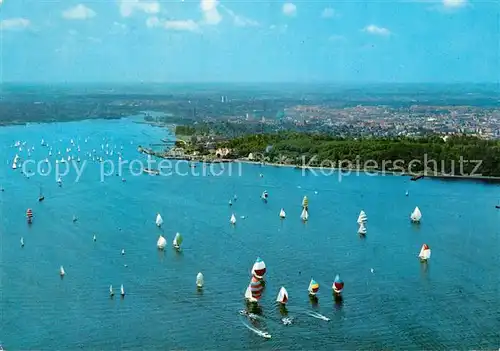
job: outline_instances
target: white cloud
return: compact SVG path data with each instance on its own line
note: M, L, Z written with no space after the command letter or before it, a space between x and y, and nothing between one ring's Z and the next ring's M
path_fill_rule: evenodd
M222 19L222 17L219 12L217 8L218 4L218 0L201 0L200 5L203 15L203 20L205 24L213 25L217 25Z
M387 28L379 27L375 25L372 24L365 27L363 30L364 31L370 34L383 36L387 36L391 34L391 33Z
M83 20L91 18L96 16L96 12L91 9L87 7L82 4L79 4L74 7L68 9L62 12L62 17L66 19L73 20Z
M155 14L159 13L160 9L160 5L158 2L154 1L127 0L126 0L120 0L120 12L123 17L127 17L131 16L134 12L138 11L139 12L143 12L149 14Z
M231 10L221 5L221 9L222 7L229 15L233 20L234 25L242 27L256 26L260 26L260 23L254 20L238 15Z
M30 26L30 22L28 19L22 18L12 18L10 19L0 20L0 30L21 30L26 28Z
M297 11L297 6L292 3L285 3L282 8L283 13L288 16L293 16L295 15Z
M198 32L199 28L198 24L192 20L162 20L157 17L151 17L146 20L146 25L150 28L162 28L170 30L183 31Z
M322 12L321 17L324 18L332 18L336 16L336 11L332 8L325 8Z
M463 7L467 4L467 0L442 0L442 3L444 7L449 8L456 8Z

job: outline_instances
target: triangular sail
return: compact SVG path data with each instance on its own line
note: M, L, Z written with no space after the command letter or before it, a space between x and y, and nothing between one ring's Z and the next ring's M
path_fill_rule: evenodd
M183 238L181 234L180 233L176 233L176 235L174 239L174 245L179 246L182 244L183 240Z
M411 217L411 220L415 222L419 222L421 220L422 216L422 214L420 210L417 205L412 213L410 217Z
M157 247L160 249L164 249L167 243L165 238L161 235L160 235L157 242Z
M313 279L311 279L308 289L309 293L314 295L315 294L318 292L319 288L319 284Z
M365 223L367 221L367 217L366 213L362 210L361 210L359 215L357 221L358 224Z
M308 219L308 211L304 208L301 214L301 216L300 216L303 221L307 221Z
M196 283L198 287L202 287L204 284L204 277L202 273L200 271L197 275L196 279Z
M280 288L276 301L280 303L285 304L288 302L288 294L285 288L283 287Z
M279 214L280 218L285 218L286 216L286 214L283 208L281 209Z
M156 219L156 224L159 228L163 223L163 220L160 214L158 212Z

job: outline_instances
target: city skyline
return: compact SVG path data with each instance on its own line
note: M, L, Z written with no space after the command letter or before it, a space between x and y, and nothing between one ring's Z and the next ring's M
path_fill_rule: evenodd
M6 82L199 82L256 83L263 82L402 83L498 82L500 67L500 53L497 40L499 8L494 3L459 0L400 2L286 2L186 1L179 0L164 2L135 0L102 2L90 1L39 2L29 0L20 2L0 1L1 81Z

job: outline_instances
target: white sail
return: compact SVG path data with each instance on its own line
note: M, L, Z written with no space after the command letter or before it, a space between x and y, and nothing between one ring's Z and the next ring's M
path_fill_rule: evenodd
M113 288L111 284L109 287L109 290L110 296L113 296L114 294Z
M166 246L167 242L165 238L161 235L160 235L158 239L157 244L158 249L159 249L163 250Z
M16 162L13 162L12 167L12 169L17 169L17 165Z
M159 227L161 227L162 223L163 225L163 220L160 214L158 212L156 219L156 225Z
M22 248L24 245L24 240L22 236L20 241Z
M281 209L279 214L280 218L285 218L286 216L286 214L283 208Z
M304 221L307 221L308 219L308 211L304 208L302 211L300 218Z
M359 224L363 223L367 221L367 217L366 213L362 210L361 210L359 215L358 218L357 223Z
M425 244L424 244L421 249L419 254L419 258L422 260L428 260L431 256L431 249Z
M123 284L122 283L120 290L122 296L126 295L125 294L125 292Z
M246 299L251 302L255 302L257 301L252 295L250 288L250 286L248 286L245 292L245 299Z
M418 209L418 205L411 214L410 219L411 217L411 221L416 222L420 222L422 215L419 208Z
M62 265L60 267L60 275L63 276L65 275L65 271Z
M358 233L364 235L367 233L367 230L363 223L361 221L358 231Z
M204 277L202 273L200 271L197 275L196 280L196 284L198 288L199 288L203 287L204 283Z
M230 219L230 223L234 225L235 223L236 225L236 218L234 214L232 214Z
M96 235L93 235L93 240L95 243L96 239Z
M285 288L283 287L282 286L278 294L276 301L279 303L286 304L288 301L288 294Z

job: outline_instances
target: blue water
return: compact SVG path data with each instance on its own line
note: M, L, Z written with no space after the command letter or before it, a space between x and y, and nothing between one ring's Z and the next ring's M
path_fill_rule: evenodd
M25 160L28 153L11 147L17 139L35 147L31 157L44 160L48 149L39 145L42 138L63 154L73 138L81 147L81 156L95 148L102 155L101 143L115 148L114 161L121 146L124 159L146 159L135 148L168 136L167 131L126 120L113 121L89 121L0 128L0 184L6 190L0 194L0 312L0 341L6 349L133 349L309 349L497 349L500 345L500 228L500 212L493 207L500 197L500 187L472 182L446 182L424 179L415 183L403 176L351 176L347 177L303 175L296 169L233 164L230 176L227 164L221 176L150 176L112 175L100 182L100 163L89 162L77 183L73 172L63 178L63 187L57 187L55 175L26 177L10 166L16 152ZM274 336L268 341L247 330L238 311L244 308L242 297L250 278L249 271L258 255L264 259L268 268L266 288L261 303L263 320L252 324ZM293 326L280 325L281 315L274 301L281 285L289 291L289 315L295 318ZM177 231L184 235L183 252L177 253L169 247L162 253L156 249L156 240L162 231L170 243ZM337 272L345 282L343 303L333 302L331 286ZM312 306L306 292L311 277L320 282L319 305ZM368 214L366 239L358 237L356 220L361 208ZM423 242L432 247L432 259L424 266L416 258ZM309 196L310 218L306 225L299 220L302 196ZM409 214L417 204L424 215L419 227L409 223ZM122 283L127 293L125 298L107 296L110 283L117 293ZM206 286L201 294L195 287L195 276L203 271ZM28 227L24 215L28 206L34 210L34 223ZM307 311L316 311L332 319L327 322L307 316ZM181 163L177 167L184 172L203 172L202 164L193 169ZM166 220L161 231L153 224L158 211ZM265 205L259 198L263 190L268 190L271 199ZM239 220L234 228L228 222L233 211ZM37 201L40 184L46 199L41 204ZM288 217L281 222L277 214L282 206ZM60 264L67 270L63 280L58 273ZM228 203L235 193L239 198L230 209ZM21 248L19 242L23 236L26 246ZM73 213L79 220L73 223Z

